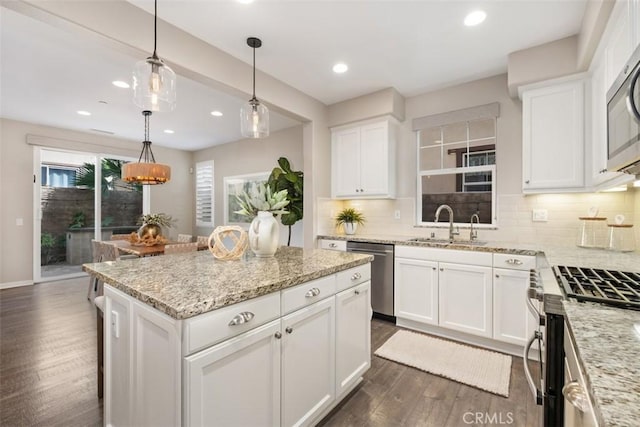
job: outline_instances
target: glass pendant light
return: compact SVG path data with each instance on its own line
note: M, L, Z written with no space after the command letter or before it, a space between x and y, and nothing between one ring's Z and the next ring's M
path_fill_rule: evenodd
M153 112L146 110L142 112L145 118L145 137L141 154L137 163L127 163L123 165L122 172L122 179L129 183L148 185L163 184L171 179L171 171L168 165L156 163L151 148L151 142L149 139L149 117Z
M133 89L134 103L139 107L145 110L156 111L171 111L175 108L176 102L176 73L158 57L156 52L157 38L157 0L154 0L154 48L152 56L136 63L133 73Z
M248 138L263 138L269 136L269 113L268 108L257 99L255 95L255 49L261 47L262 43L260 39L253 37L248 37L247 43L253 50L253 96L248 102L243 105L240 112L241 120L241 135Z

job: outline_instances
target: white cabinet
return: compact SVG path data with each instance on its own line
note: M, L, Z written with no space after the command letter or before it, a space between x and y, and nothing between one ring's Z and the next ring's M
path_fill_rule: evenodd
M423 323L437 325L438 321L438 262L424 260L396 257L394 272L394 314L398 317Z
M550 83L536 84L521 88L521 94L523 105L523 193L555 192L564 191L579 191L584 189L585 181L584 165L585 82L583 78L573 80Z
M494 268L493 291L493 335L494 339L523 346L527 344L527 338L531 336L536 326L536 320L526 307L525 302L527 290L529 286L529 271L523 271L498 268Z
M616 78L622 70L632 53L636 44L635 35L636 30L640 25L640 21L634 21L634 17L636 6L634 1L626 0L618 0L615 5L607 25L607 29L603 39L605 43L604 48L605 82L605 92L612 85Z
M371 313L370 292L370 280L359 285L336 294L336 396L339 397L348 392L370 366L371 343L370 322Z
M213 419L217 425L236 426L280 425L280 351L281 335L280 320L276 320L195 354L185 359L185 413L184 424L188 426L199 426L210 425Z
M440 326L459 331L486 337L492 337L492 280L490 267L447 263L439 263L439 322Z
M331 297L288 315L281 320L284 331L282 338L282 425L287 426L308 424L322 413L335 400L335 299Z
M332 129L332 198L393 198L395 194L395 125L391 119L387 119Z

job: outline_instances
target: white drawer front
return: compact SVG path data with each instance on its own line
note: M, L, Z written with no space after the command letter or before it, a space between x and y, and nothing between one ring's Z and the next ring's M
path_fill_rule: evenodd
M184 324L183 343L183 355L187 355L214 344L242 333L280 317L280 292L275 292L270 294L238 303L186 320Z
M444 248L436 248L408 246L397 245L395 251L395 256L403 258L416 259L428 261L445 262L463 264L485 266L492 266L493 255L491 252L468 250L460 250Z
M326 249L340 251L346 251L346 244L347 242L343 240L335 240L319 239L319 248L322 249Z
M371 280L371 263L366 264L352 268L348 270L342 271L337 274L337 292L340 292L351 287L365 282Z
M335 294L336 292L336 275L330 275L282 291L282 315L287 314L305 306L319 301Z
M536 268L536 257L527 255L499 254L493 254L493 267L498 268L512 269L519 270L530 270Z

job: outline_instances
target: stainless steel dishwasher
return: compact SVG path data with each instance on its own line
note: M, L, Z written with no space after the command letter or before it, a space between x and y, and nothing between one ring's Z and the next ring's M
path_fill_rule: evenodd
M386 318L388 320L394 320L394 245L388 244L371 243L365 242L347 241L347 251L373 255L374 259L371 265L371 300L373 312L376 317Z

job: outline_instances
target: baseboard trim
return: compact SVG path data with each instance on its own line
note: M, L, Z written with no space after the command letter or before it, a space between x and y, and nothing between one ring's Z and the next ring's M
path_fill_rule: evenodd
M31 279L31 281L19 281L3 283L0 283L0 289L6 289L25 286L30 286L34 285L34 283Z

